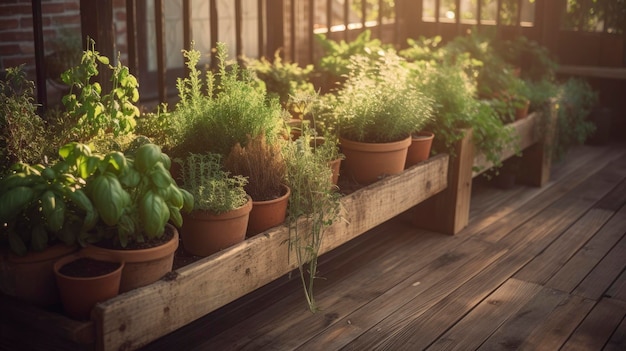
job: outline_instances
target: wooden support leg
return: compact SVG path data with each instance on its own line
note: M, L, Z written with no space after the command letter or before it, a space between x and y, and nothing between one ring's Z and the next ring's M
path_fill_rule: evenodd
M555 103L550 104L550 111L546 122L540 124L540 128L545 130L536 131L540 133L540 140L523 151L521 162L519 181L520 183L540 187L546 184L550 178L552 148L551 144L555 138L556 128L556 116Z
M472 179L472 169L474 161L474 147L472 141L472 129L466 129L464 138L458 142L455 147L456 157L451 157L449 162L448 175L448 184L445 190L421 203L414 208L415 213L414 224L418 227L447 234L454 235L467 226L469 219L469 215Z

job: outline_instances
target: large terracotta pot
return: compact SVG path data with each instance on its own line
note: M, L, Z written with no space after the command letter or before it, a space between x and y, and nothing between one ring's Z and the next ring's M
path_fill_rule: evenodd
M167 223L165 230L174 232L172 238L165 244L155 247L144 249L108 249L92 245L88 246L82 249L90 253L94 252L105 253L119 262L125 262L125 266L122 273L120 288L121 293L140 287L148 285L160 279L166 274L171 271L173 266L174 254L179 244L179 234L175 227Z
M55 262L53 267L57 285L64 311L71 318L82 320L89 319L92 308L96 303L104 301L114 297L118 295L122 273L124 266L124 262L116 262L113 258L96 255L92 256L83 252L74 255L66 256ZM112 271L102 275L79 277L63 274L62 269L63 267L79 259L90 259L98 261L115 262L118 266Z
M406 162L405 167L407 168L412 166L429 158L433 140L434 138L434 134L430 132L420 132L411 134L411 139L412 141L410 147L408 148Z
M289 197L291 193L291 189L287 186L283 184L283 195L276 199L264 201L253 201L252 209L250 213L247 231L247 236L252 236L279 225L285 221L288 202Z
M380 179L385 176L397 174L401 173L404 169L407 155L407 150L411 143L411 137L410 136L400 141L385 143L364 143L342 138L340 140L342 151L345 156L344 165L344 169L348 178L355 181L360 184L370 184Z
M8 254L6 260L0 261L0 290L7 295L15 297L26 302L41 306L47 306L59 303L60 299L58 293L53 272L53 268L54 262L63 257L69 255L78 250L78 246L70 246L62 244L58 244L49 247L43 251L39 252L30 252L24 256L19 256L12 254Z
M183 214L183 225L180 230L183 247L188 253L198 256L208 256L219 251L227 248L245 240L249 217L250 212L253 206L251 198L245 204L236 209L220 214L215 214L209 211L205 211L195 210L188 214Z

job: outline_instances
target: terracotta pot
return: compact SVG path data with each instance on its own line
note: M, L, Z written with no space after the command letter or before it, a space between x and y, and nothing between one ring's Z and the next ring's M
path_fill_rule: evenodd
M334 160L329 162L329 167L331 168L332 172L331 180L332 184L337 185L338 183L338 178L340 174L340 169L342 158L338 158Z
M247 236L252 236L260 233L266 230L282 224L285 220L288 202L289 197L291 193L291 189L287 186L283 185L284 190L282 196L276 199L264 201L253 201L252 209L250 213L247 231Z
M184 249L190 254L198 256L208 256L219 251L227 248L245 240L249 217L250 212L253 206L251 198L248 198L248 202L236 209L223 213L217 215L209 211L195 210L188 214L183 214L183 225L180 230L181 237Z
M408 149L405 167L408 168L412 166L429 158L433 140L434 138L434 134L430 132L419 132L412 134L411 139L412 140L411 145Z
M114 297L118 295L122 273L124 266L124 262L116 262L112 257L101 256L97 254L93 255L82 252L80 253L63 257L55 263L53 268L59 292L65 313L72 318L82 320L89 319L90 314L93 307L96 303L104 301ZM88 258L100 261L115 262L120 264L115 270L107 274L90 277L76 277L63 274L59 271L66 265L81 258Z
M125 266L122 273L120 288L121 293L140 287L148 285L160 279L166 274L172 270L174 254L179 244L179 234L175 227L166 223L166 231L169 230L173 231L173 236L171 240L164 244L159 246L145 249L130 250L120 249L108 249L99 247L91 244L82 250L90 253L95 252L105 253L109 255L119 262L125 262Z
M71 254L77 251L78 247L61 244L57 244L49 247L45 250L41 252L30 252L24 256L18 256L13 254L9 254L6 260L2 262L0 269L0 290L7 295L15 297L26 302L41 306L47 306L59 303L60 299L58 293L53 272L53 268L54 262L63 257Z
M516 120L520 120L527 117L529 109L530 104L530 100L526 100L523 106L518 108L516 108L515 112Z
M408 148L411 143L411 138L410 136L402 140L389 143L368 143L358 142L343 138L340 139L343 154L345 155L344 168L347 177L361 184L370 184L380 179L385 176L397 174L401 173L404 169Z

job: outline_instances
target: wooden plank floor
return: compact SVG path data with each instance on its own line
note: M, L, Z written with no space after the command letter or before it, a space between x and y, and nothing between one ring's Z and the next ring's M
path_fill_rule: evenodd
M496 189L482 180L474 180L470 225L455 237L415 229L411 226L410 212L399 216L320 258L320 275L325 279L316 281L316 300L322 311L312 315L306 308L299 280L296 276L282 278L147 346L145 350L439 350L626 350L626 144L599 147L582 146L571 151L567 159L554 167L550 183L541 189L518 185L508 190Z

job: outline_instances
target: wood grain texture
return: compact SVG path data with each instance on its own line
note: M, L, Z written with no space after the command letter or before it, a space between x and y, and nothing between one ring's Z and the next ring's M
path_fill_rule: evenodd
M601 299L590 313L585 318L561 349L564 350L580 351L595 350L601 350L622 321L626 315L626 303L617 300L609 299Z

